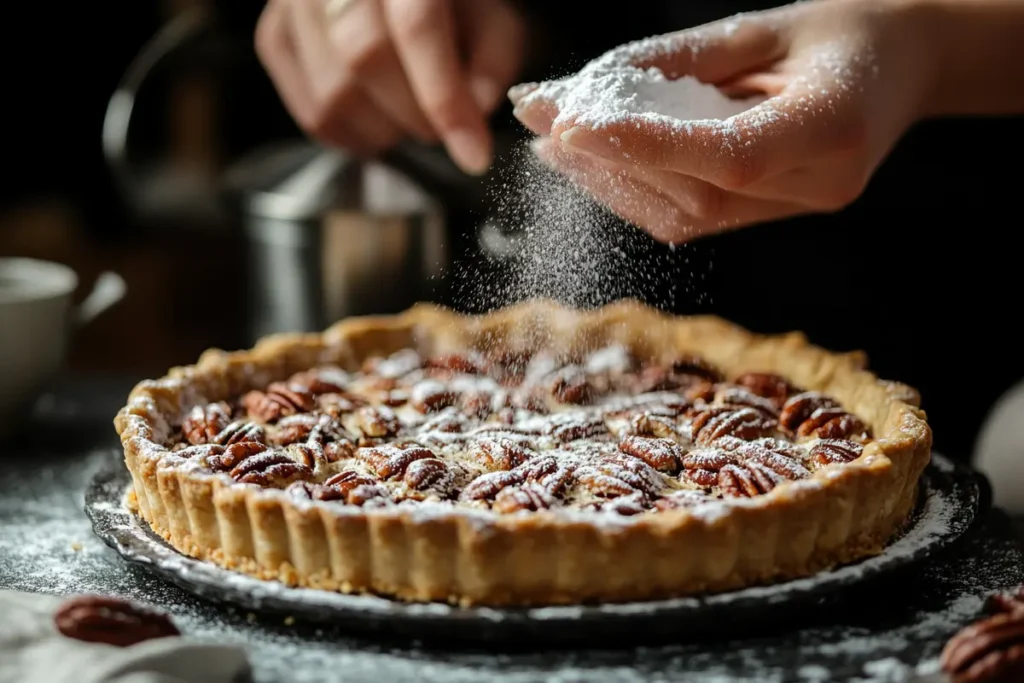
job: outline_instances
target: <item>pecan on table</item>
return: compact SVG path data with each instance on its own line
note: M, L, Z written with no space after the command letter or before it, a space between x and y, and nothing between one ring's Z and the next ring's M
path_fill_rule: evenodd
M943 670L947 672L954 683L1014 683L1024 680L1024 610L1015 609L991 616L964 628L948 641L943 650L940 659Z
M668 474L674 474L680 470L680 460L683 455L682 449L671 439L659 438L648 438L637 436L628 436L619 443L619 450L626 454L642 460L655 469Z
M401 446L393 444L387 444L379 446L359 448L355 456L369 465L379 477L386 480L404 475L409 466L415 461L430 458L435 458L435 454L429 449L415 445Z
M858 458L863 453L863 445L843 439L824 439L815 443L808 451L809 457L823 466L836 463L848 463Z
M66 637L82 641L125 647L156 638L178 636L180 632L167 615L115 597L85 595L69 599L58 608L54 615L54 622L58 631Z
M316 407L316 399L312 391L300 384L285 382L273 382L263 391L250 391L242 397L242 404L251 416L268 423L273 423L286 416L311 411Z
M691 434L695 444L699 446L709 446L722 437L730 436L746 440L750 440L769 436L778 424L775 420L767 417L757 410L747 407L723 406L707 406L695 412L691 424Z
M231 422L231 408L224 401L205 405L198 405L194 406L184 420L181 427L186 440L193 445L200 445L212 442Z

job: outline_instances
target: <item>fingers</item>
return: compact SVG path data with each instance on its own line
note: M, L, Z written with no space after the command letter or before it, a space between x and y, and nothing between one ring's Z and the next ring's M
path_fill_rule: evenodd
M279 2L269 2L258 20L255 36L255 45L257 54L289 113L303 129L308 129L313 108L313 100L308 90L308 86L295 52L292 30L286 6Z
M710 120L688 121L675 125L639 116L628 116L597 129L584 125L572 125L560 131L557 126L551 131L565 145L612 160L635 165L647 165L696 177L728 190L738 190L794 168L805 166L810 160L859 147L864 137L864 127L856 106L849 106L850 92L830 86L822 87L800 85L799 89L791 86L778 95L724 121Z
M468 52L469 56L470 89L475 100L482 112L489 114L497 107L507 87L518 74L524 58L525 26L517 13L503 2L481 2L477 0L471 0L460 5L464 12L464 29L470 40Z
M436 138L433 129L416 100L390 37L380 4L374 0L360 0L341 18L329 25L329 35L339 66L348 70L380 112L406 131L423 141L432 141Z
M583 153L572 153L554 140L541 138L535 141L534 149L538 156L560 172L566 175L614 212L643 229L661 242L678 243L739 227L805 213L806 209L794 203L759 199L724 191L697 180L676 174L633 167L623 167Z
M471 93L468 76L457 52L458 44L453 10L449 0L423 0L414 4L404 0L382 0L384 13L400 59L415 95L428 119L440 135L453 159L467 172L482 173L490 166L493 145L484 115Z
M671 80L688 74L705 83L719 83L764 66L780 58L784 52L784 44L777 29L777 19L768 18L761 14L748 14L715 22L683 31L638 41L620 49L620 59L640 68L657 67Z

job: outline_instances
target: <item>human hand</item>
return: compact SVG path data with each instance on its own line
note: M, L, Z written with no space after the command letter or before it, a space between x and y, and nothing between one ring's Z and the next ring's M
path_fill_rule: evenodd
M491 164L493 141L486 121L521 68L525 30L520 16L503 0L269 0L256 28L256 50L291 115L307 133L325 143L368 156L386 149L409 135L424 142L443 141L450 155L466 172L481 173Z
M684 121L638 111L634 100L605 101L594 109L595 90L565 92L566 82L517 86L509 91L518 118L540 138L533 142L536 153L615 212L665 242L676 243L733 228L811 212L829 212L845 207L860 195L874 170L900 136L918 117L930 76L925 41L911 0L836 0L802 3L745 15L619 47L591 63L580 74L601 92L614 92L615 77L644 78L641 68L656 67L670 80L691 76L732 96L759 94L762 101L733 116Z

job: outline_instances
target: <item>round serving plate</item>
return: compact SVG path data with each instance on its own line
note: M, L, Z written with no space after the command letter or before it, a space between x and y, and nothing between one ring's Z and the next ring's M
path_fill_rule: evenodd
M462 607L439 603L406 603L372 595L348 595L322 590L288 587L283 584L255 579L186 556L176 551L122 504L131 479L122 464L99 471L86 492L86 510L96 534L127 561L142 565L174 584L205 599L258 612L270 612L351 629L359 635L383 635L427 641L555 647L648 644L712 635L746 633L823 613L836 613L825 604L848 598L860 588L888 578L898 582L898 570L921 561L947 546L969 528L979 509L979 479L968 469L935 453L922 479L919 502L907 530L880 555L804 579L710 595L633 603L517 608Z

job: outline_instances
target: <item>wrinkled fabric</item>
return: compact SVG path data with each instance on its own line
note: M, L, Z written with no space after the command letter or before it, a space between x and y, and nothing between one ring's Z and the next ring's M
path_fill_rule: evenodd
M65 637L54 627L53 614L65 598L0 589L0 683L240 683L251 680L251 672L245 651L239 646L214 645L189 639L187 635L154 639L126 647L84 642Z

